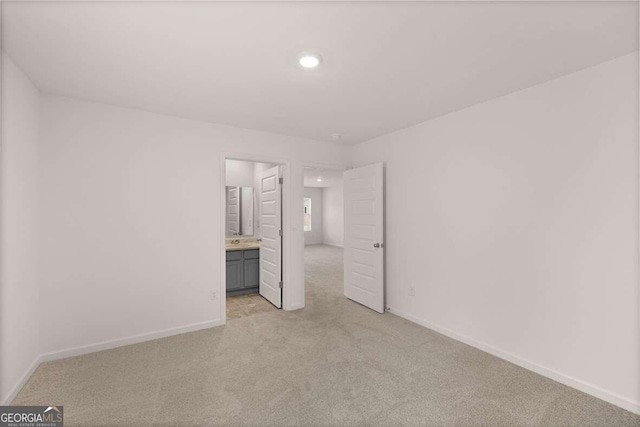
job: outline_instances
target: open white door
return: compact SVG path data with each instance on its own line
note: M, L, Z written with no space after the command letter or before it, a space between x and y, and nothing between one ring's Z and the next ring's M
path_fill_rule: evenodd
M240 229L239 194L239 187L227 186L226 189L226 236L232 236L239 235Z
M278 308L282 306L282 209L281 203L282 197L282 186L280 182L281 172L281 167L277 166L263 172L260 181L260 236L261 240L260 251L260 270L259 293Z
M344 212L345 216L344 267L344 292L346 297L380 313L384 313L384 246L383 242L384 228L384 199L383 166L381 162L373 165L348 170L344 174Z

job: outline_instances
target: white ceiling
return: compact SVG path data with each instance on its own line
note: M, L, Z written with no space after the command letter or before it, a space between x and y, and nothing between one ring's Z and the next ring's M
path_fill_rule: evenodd
M573 2L371 3L351 2L227 3L173 2L3 2L4 49L43 91L178 116L329 141L331 133L343 134L341 143L352 144L475 104L638 50L638 15L636 2ZM325 58L319 70L303 71L296 66L296 55L309 48L319 52Z
M304 187L318 187L322 188L326 187L343 186L343 177L344 171L340 170L319 168L304 167ZM316 181L319 178L323 180L320 182Z

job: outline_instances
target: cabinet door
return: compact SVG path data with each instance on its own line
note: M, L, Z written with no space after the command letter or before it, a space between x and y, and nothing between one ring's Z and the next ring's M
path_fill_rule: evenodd
M243 263L242 259L237 260L226 260L226 291L236 290L243 287Z
M259 287L259 275L260 261L258 257L254 259L244 259L244 287L248 288Z

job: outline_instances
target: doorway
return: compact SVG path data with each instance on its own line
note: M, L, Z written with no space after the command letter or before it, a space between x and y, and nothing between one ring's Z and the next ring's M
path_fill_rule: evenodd
M344 252L344 191L343 169L323 166L309 166L304 167L304 187L302 205L305 250L304 251L304 260L306 307L313 309L323 310L322 305L338 298L343 298Z
M331 297L323 299L336 302L338 297L344 297L380 313L385 312L384 267L384 166L381 162L346 170L309 166L304 169L305 182L303 205L305 232L305 293L308 298L307 306L312 305L314 297L319 291ZM320 223L321 227L320 233L313 233L315 226L316 230Z
M283 256L283 176L285 165L272 162L224 157L224 206L223 220L224 224L223 279L223 306L226 319L236 319L282 308Z

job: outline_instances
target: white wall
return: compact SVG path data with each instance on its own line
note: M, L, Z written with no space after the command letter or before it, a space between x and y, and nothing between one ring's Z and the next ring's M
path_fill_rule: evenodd
M303 162L320 161L330 164L344 164L348 156L347 149L337 145L165 116L134 110L46 95L42 100L42 125L40 155L41 250L42 298L47 301L46 322L49 333L42 337L43 351L52 352L190 325L205 325L222 320L221 302L209 300L210 289L222 289L221 272L223 231L221 227L223 177L221 171L221 153L246 153L290 162L285 188L291 188L291 198L285 201L284 212L292 221L292 227L285 230L285 242L291 253L292 264L285 264L285 306L291 309L304 306L303 277L303 246L302 217L298 214L303 193Z
M355 146L353 156L357 166L379 161L386 163L386 234L387 304L396 312L492 351L631 409L640 410L638 244L638 55L630 55ZM410 287L415 287L415 297L410 295Z
M234 160L226 160L226 186L247 187L254 187L254 166L253 162Z
M38 90L4 53L2 59L2 137L0 175L0 297L0 397L4 403L16 392L21 380L29 371L39 352L39 329L40 325L38 292L37 259L38 252L37 223L38 193L37 189L38 161L37 154L40 100Z
M323 193L322 188L304 187L304 197L311 197L311 231L305 231L304 234L305 245L318 244L323 244ZM300 209L301 215L304 215L303 208L303 201L301 198L300 203Z
M336 185L323 188L323 238L324 244L335 246L343 247L344 243L344 204L343 185Z

